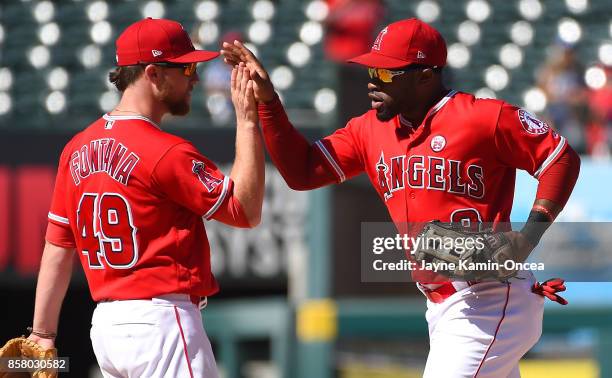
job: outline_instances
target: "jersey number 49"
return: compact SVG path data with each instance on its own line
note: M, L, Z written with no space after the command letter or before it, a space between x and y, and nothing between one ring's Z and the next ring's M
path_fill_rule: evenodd
M136 238L137 230L133 223L132 215L128 201L118 193L84 193L80 199L77 214L77 225L81 239L82 252L88 261L90 269L105 269L105 265L115 269L127 269L133 267L138 259L138 246Z

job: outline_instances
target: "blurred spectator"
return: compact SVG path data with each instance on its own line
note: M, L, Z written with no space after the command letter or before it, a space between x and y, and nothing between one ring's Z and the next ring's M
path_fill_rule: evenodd
M230 124L234 115L234 110L231 99L230 83L231 73L231 67L224 63L222 59L216 59L209 62L204 68L202 82L204 87L206 103L206 108L210 114L213 125L218 126L224 126ZM234 40L243 40L242 33L235 31L230 31L222 35L219 44L220 48L224 42L233 43Z
M364 91L369 79L366 71L361 67L347 64L346 60L369 51L373 42L377 28L384 15L384 9L380 0L327 0L329 12L326 22L326 32L324 48L327 58L338 63L339 107L339 124L343 124L355 115L362 114L370 106L370 102Z
M325 51L329 59L340 63L344 63L349 59L366 52L370 50L376 28L383 15L383 9L379 0L327 0L329 12L326 22L327 32L325 44Z
M538 76L538 84L544 92L548 100L548 104L545 116L550 120L555 128L566 137L577 152L585 152L585 125L587 121L588 110L586 102L586 87L583 80L584 70L577 58L574 47L567 44L558 43L552 47L548 59L540 69Z
M610 158L612 142L612 67L603 67L606 77L606 84L600 88L591 90L588 95L588 103L590 112L590 120L587 126L586 141L587 152L591 155L597 158Z

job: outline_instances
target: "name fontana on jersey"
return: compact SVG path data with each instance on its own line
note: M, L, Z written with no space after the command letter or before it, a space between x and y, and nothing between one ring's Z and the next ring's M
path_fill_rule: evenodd
M78 186L83 178L84 179L95 173L105 173L115 180L127 186L130 176L140 159L134 152L130 152L127 147L121 143L117 143L113 138L103 138L101 139L93 140L88 144L81 146L79 150L72 152L70 160L70 171L75 184Z
M466 167L464 163L460 161L439 157L416 155L401 155L391 157L387 162L382 151L380 157L375 166L378 174L378 183L386 201L393 196L393 192L405 189L406 186L412 188L445 191L452 194L465 195L478 199L483 198L485 191L483 168L479 165L471 164Z

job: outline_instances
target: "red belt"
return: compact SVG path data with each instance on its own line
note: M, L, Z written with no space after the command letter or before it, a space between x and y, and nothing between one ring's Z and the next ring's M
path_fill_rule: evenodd
M467 281L465 282L459 281L454 284L451 282L446 282L442 283L438 288L432 289L427 288L424 284L419 284L418 287L423 294L432 302L437 304L442 302L459 290L454 285L460 285L459 289L463 289L463 286L468 287L474 285L478 281Z
M445 284L435 289L429 289L425 287L421 287L421 290L426 297L433 303L442 303L445 299L449 297L453 294L457 292L457 291L451 284L447 285Z

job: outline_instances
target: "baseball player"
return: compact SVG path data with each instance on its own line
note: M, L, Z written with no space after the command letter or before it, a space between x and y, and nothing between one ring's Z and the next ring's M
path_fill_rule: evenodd
M445 88L441 78L447 54L445 41L438 31L418 19L407 19L390 24L381 31L369 52L349 61L367 67L371 79L367 87L372 109L348 122L345 127L311 145L291 124L265 70L252 53L240 43L225 44L222 53L228 64L245 63L254 81L265 143L273 161L290 187L297 190L308 190L344 181L365 171L396 224L437 220L467 223L488 222L508 222L512 204L516 169L523 169L539 180L537 196L525 228L519 232L504 232L520 261L524 260L567 201L578 175L580 160L564 138L552 131L548 125L525 110L499 100L477 99L473 95ZM528 270L507 281L470 282L429 280L427 276L416 277L417 284L427 299L430 349L424 375L429 378L452 377L520 377L518 362L540 337L543 312L543 294L561 303L563 299L554 292L565 289L560 281L538 284Z
M93 300L98 303L92 318L91 337L93 348L104 377L217 377L217 371L213 353L202 324L199 303L219 290L211 271L209 246L204 223L212 219L237 227L254 227L260 220L264 188L263 142L257 125L258 119L253 86L242 64L233 68L231 79L232 97L237 113L236 154L231 174L226 176L188 141L163 131L160 127L163 115L183 116L190 111L191 92L199 79L196 69L197 64L218 57L218 52L195 50L188 35L179 23L171 20L146 18L131 25L116 40L117 67L108 77L123 94L117 107L97 120L70 140L61 154L48 222L45 246L38 281L32 334L28 338L47 348L54 348L60 309L70 278L75 251L83 266Z

